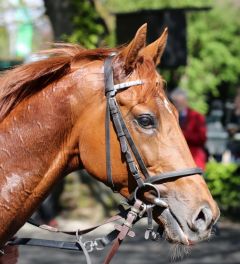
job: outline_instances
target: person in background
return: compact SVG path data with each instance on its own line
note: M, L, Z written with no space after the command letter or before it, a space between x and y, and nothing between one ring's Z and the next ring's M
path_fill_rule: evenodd
M228 149L230 150L232 157L235 161L239 161L240 159L240 90L238 87L237 92L237 93L234 100L233 110L231 114L230 120L227 122L226 127L229 134L230 138L228 145Z
M227 128L230 134L234 134L240 131L240 91L239 89L234 99L234 104L233 108L234 108L229 121L227 125Z
M194 110L189 107L187 93L183 90L177 87L171 94L171 99L173 103L177 109L179 113L179 123L182 130L191 152L194 159L198 167L205 169L205 167L207 156L205 151L206 133L206 128L205 117L201 114Z

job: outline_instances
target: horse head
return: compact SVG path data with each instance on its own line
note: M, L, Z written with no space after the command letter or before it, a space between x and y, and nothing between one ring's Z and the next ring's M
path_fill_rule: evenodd
M76 45L67 45L48 51L53 55L46 59L18 67L1 76L0 99L0 183L1 189L0 202L2 206L0 218L0 249L27 220L60 177L80 168L84 168L95 178L113 188L131 201L135 193L135 204L140 201L144 205L154 205L152 212L148 206L147 212L152 215L157 223L165 229L166 238L170 241L189 245L209 237L213 225L219 216L219 210L193 160L178 123L178 114L175 108L169 101L164 90L164 80L156 69L161 60L167 39L167 30L154 42L146 46L146 25L142 25L129 45L118 49L104 49L86 50Z
M132 41L126 46L118 50L112 61L113 80L114 84L129 83L139 80L139 82L128 88L120 91L116 94L116 100L125 124L146 167L148 175L153 178L162 173L184 170L190 168L196 167L187 144L179 126L177 110L167 98L164 88L164 79L156 69L161 60L167 40L167 30L165 29L161 36L154 42L146 46L146 25L143 25L137 32ZM167 205L165 209L156 206L153 212L155 221L165 229L166 238L172 242L189 245L209 237L212 227L219 217L219 210L209 191L202 175L192 173L189 177L179 177L168 179L154 185ZM85 116L86 120L83 132L79 141L80 160L89 173L102 182L109 184L106 175L106 155L105 128L106 108L105 85L103 77L104 69L102 63L98 62L102 75L102 85L93 81L93 76L87 76L92 82L91 90L96 92L91 94L99 102L94 104L90 103ZM111 165L112 181L117 191L128 198L137 187L136 182L129 170L124 156L121 150L116 129L112 124L110 130ZM152 189L144 193L144 200L149 201L154 194ZM96 70L91 70L95 77L97 69L92 67Z

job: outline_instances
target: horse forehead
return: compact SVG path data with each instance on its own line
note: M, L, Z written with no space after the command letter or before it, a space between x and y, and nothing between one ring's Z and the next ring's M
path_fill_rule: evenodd
M171 104L169 100L165 94L162 94L160 95L154 99L156 99L156 104L158 109L158 113L159 111L161 114L161 110L164 108L168 113L172 115L174 114L173 111Z

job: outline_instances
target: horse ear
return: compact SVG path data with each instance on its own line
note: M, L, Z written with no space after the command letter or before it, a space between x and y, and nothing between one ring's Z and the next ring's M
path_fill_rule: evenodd
M168 28L165 28L163 32L159 38L155 41L147 46L143 49L142 50L140 54L145 57L146 56L150 56L153 60L156 66L160 63L161 59L162 56L166 46L168 34Z
M120 56L123 57L125 64L125 68L126 72L130 72L134 69L136 62L138 58L138 54L140 50L144 47L145 47L146 43L147 23L145 23L138 29L133 40L121 51Z

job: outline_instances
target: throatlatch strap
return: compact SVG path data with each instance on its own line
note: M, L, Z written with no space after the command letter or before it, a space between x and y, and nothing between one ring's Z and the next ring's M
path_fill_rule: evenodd
M105 93L107 98L106 102L106 106L105 127L105 135L106 155L106 166L107 180L107 184L111 187L114 192L115 188L112 177L111 158L111 150L110 129L110 109L109 102L111 95L111 91L113 91L114 87L112 70L112 66L111 65L113 57L112 56L105 58L104 65L104 73L105 89Z
M109 104L109 100L107 97L106 108L105 125L105 136L106 154L106 165L107 179L108 185L113 189L111 190L115 191L115 187L113 181L112 175L111 158L111 148L110 131L110 113Z

